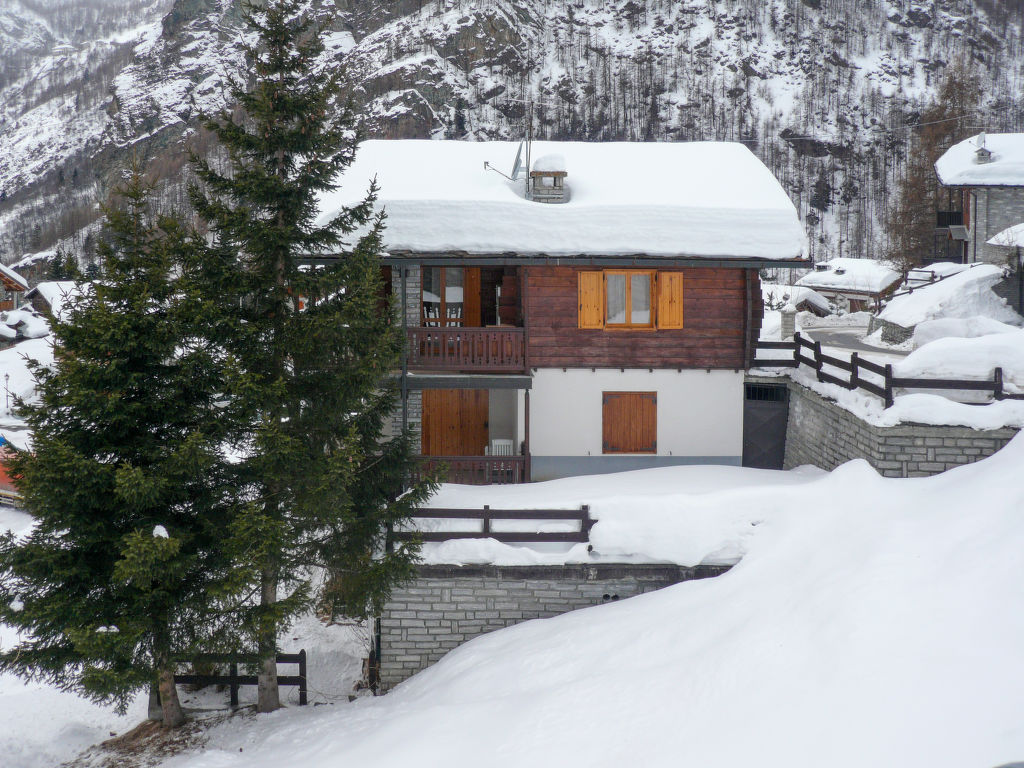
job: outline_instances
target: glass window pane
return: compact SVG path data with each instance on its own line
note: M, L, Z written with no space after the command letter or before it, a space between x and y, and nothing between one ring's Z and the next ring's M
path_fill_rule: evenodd
M463 268L449 267L445 269L445 308L447 325L462 325L463 311L463 292L464 272Z
M651 324L651 276L647 274L631 274L631 323L641 325Z
M424 325L433 326L440 326L441 300L441 267L423 267L422 272L422 296Z
M623 324L627 322L625 299L626 287L624 274L606 273L606 324Z

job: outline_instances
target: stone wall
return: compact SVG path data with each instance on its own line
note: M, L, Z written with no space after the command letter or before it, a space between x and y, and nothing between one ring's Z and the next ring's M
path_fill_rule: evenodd
M606 565L537 566L422 566L414 583L395 591L380 617L381 665L381 686L387 689L436 662L449 651L476 636L531 619L550 617L573 610L633 596L684 581L715 576L728 570L728 566L700 566L689 568L670 565Z
M879 319L877 316L872 315L869 320L868 334L870 335L880 328L882 329L881 339L884 343L893 344L901 344L913 337L915 326L905 327L889 321Z
M992 187L976 189L977 203L976 211L971 212L974 216L969 234L969 261L983 261L1005 267L1010 251L1004 247L988 245L987 241L1006 228L1024 221L1024 187Z
M907 424L890 427L878 427L863 421L855 415L800 384L789 382L790 400L784 467L788 469L807 463L829 470L854 458L864 458L882 475L888 477L913 477L928 476L990 456L1016 435L1018 429L975 430L968 427Z
M419 327L421 320L421 271L418 265L406 266L406 294L403 301L399 301L399 313L404 308L407 323L409 327ZM419 437L422 423L422 393L417 390L410 390L408 394L407 414L408 422L414 433L413 442L414 449L418 454L421 445ZM402 425L402 406L400 401L390 420L390 432L392 436L400 434ZM392 293L398 297L402 297L402 285L399 267L392 269Z

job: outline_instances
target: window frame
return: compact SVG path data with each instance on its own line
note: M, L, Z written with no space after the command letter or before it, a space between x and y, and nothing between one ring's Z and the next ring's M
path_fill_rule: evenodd
M463 288L465 292L465 267L454 267L422 265L420 282L420 327L427 327L440 329L465 327L465 293L463 294L462 315L457 318L448 318L447 281L446 269L457 269L463 272ZM425 290L422 275L422 270L439 269L440 290L438 306L439 310L439 317L435 318L426 316L426 303L423 298Z
M602 273L603 277L603 325L606 330L656 330L656 305L657 293L656 289L657 275L657 270L629 269L603 269ZM607 318L608 296L608 275L620 275L624 276L626 323L610 323ZM633 306L632 301L632 278L636 275L647 275L649 280L648 299L648 310L649 318L646 323L632 323Z

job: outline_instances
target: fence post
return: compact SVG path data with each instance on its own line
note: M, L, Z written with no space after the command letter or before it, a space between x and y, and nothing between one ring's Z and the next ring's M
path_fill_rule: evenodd
M814 344L815 366L817 380L822 382L822 374L823 366L821 346L821 341L815 341Z
M855 351L851 353L850 362L851 366L850 381L848 389L852 390L856 388L859 375L859 358L858 353Z
M482 533L487 534L491 533L490 525L491 519L490 521L489 512L490 508L488 504L483 506L484 515L483 522Z
M299 705L307 705L308 701L307 692L307 673L306 654L305 649L301 649L298 654L299 658L298 664L299 666L299 675L300 679L299 686Z
M884 386L885 392L885 400L886 408L892 407L894 403L892 377L892 364L885 364L885 382Z
M996 367L994 370L994 378L993 382L994 388L994 400L1002 400L1004 395L1003 390L1003 371L1001 367Z
M239 703L238 696L239 687L238 680L238 664L233 661L230 665L229 677L230 676L229 688L230 692L230 703L232 707L237 707Z
M794 363L793 367L798 369L800 361L801 333L799 331L794 332L793 340L794 345L793 350Z
M581 528L584 533L586 533L589 541L590 531L594 524L594 521L590 518L589 511L590 508L588 504L581 505L582 516L581 521Z

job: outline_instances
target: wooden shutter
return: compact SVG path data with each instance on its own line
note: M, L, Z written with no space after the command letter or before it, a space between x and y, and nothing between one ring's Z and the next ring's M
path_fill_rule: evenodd
M683 274L679 272L659 272L657 278L657 328L662 329L683 329Z
M603 392L603 441L602 452L606 454L629 453L657 453L657 394L653 392Z
M578 325L580 329L601 329L604 325L604 286L603 273L599 271L587 271L578 273L578 292L579 296Z

